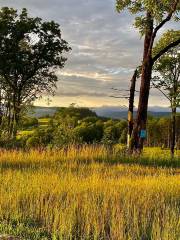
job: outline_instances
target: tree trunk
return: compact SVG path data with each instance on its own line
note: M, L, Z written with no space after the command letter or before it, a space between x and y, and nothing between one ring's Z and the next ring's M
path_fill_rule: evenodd
M0 127L2 125L3 113L3 108L2 97L2 93L0 89Z
M172 110L172 122L171 137L171 154L172 158L174 157L174 153L176 141L176 107L173 107Z
M153 63L152 56L152 43L153 25L153 21L150 13L147 13L147 20L149 23L148 28L145 35L144 46L144 51L142 68L141 75L141 83L139 101L137 115L135 126L133 130L133 147L137 150L141 151L143 148L143 144L144 140L146 137L146 127L147 117L148 103L150 87L150 84L152 72Z
M143 144L144 140L146 137L146 125L147 119L148 101L149 95L150 85L152 70L152 64L151 59L147 59L147 62L144 64L142 72L141 85L140 91L140 95L138 109L136 123L136 128L137 149L138 147L141 151L143 148Z
M128 119L128 129L127 144L127 148L130 150L128 151L132 151L132 145L131 140L133 129L133 118L134 102L135 90L137 74L137 69L136 69L133 76L131 80L130 95L129 102Z
M13 108L12 123L11 136L14 140L16 137L17 133L17 129L19 121L20 107L20 102L18 98L18 94L14 94L13 97Z

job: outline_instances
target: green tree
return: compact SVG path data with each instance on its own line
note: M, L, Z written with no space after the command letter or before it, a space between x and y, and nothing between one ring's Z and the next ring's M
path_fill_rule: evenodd
M64 67L64 65L67 59L63 55L64 52L68 52L70 49L67 42L62 39L59 25L53 21L49 22L44 22L39 18L35 18L29 17L26 9L23 9L19 15L17 11L11 8L5 7L0 10L0 63L1 91L0 95L1 104L6 107L6 111L5 115L7 115L9 126L9 134L14 137L16 134L21 112L24 105L29 104L44 93L53 94L57 81L56 70Z
M162 146L162 144L167 147L171 146L170 145L170 141L171 129L171 121L169 117L162 117L158 120L157 124L156 129L157 127L157 132L155 132L157 138L158 132L160 133L160 139L159 141Z
M120 139L120 138L123 133L124 129L128 130L127 129L127 121L119 121L115 120L115 121L112 120L108 120L108 121L104 123L104 132L102 142L106 144L110 144L117 143ZM127 135L127 130L126 133Z
M180 46L178 46L170 50L160 58L159 59L154 66L154 73L155 75L152 82L154 87L160 90L167 99L169 100L172 114L171 119L172 124L171 125L171 152L172 158L174 155L174 151L176 140L176 119L177 107L180 107ZM157 47L164 43L165 39L163 38L158 42Z
M147 138L147 142L148 146L153 146L153 147L158 145L160 141L161 137L161 133L162 133L159 128L158 122L159 120L158 118L150 117L149 119L148 117L147 128L147 133L148 131Z
M122 144L127 144L127 126L122 132L120 138L119 137L119 142Z
M38 119L34 117L24 116L20 119L21 130L22 129L33 128L38 126Z
M138 110L136 120L133 131L133 148L134 145L138 148L142 149L143 147L144 137L142 137L141 132L146 129L147 113L149 95L151 78L152 74L152 70L154 62L172 47L177 46L180 42L180 35L176 35L176 38L169 38L169 42L163 48L159 50L157 54L153 56L153 48L156 37L159 32L166 23L172 19L179 20L178 15L180 8L180 0L165 0L161 1L153 0L116 0L116 6L118 13L126 9L132 14L136 15L135 23L135 27L138 28L141 35L144 36L144 48L142 65L141 70L141 82L139 102L138 106Z
M100 142L101 139L103 134L103 130L101 126L97 124L83 122L82 124L78 126L74 129L73 134L75 138L79 143L79 141L87 143L91 143Z
M29 147L44 147L51 143L52 143L53 139L53 130L49 125L48 127L44 129L38 128L35 130L33 134L32 133L29 137L25 137L27 138L26 142L26 146Z

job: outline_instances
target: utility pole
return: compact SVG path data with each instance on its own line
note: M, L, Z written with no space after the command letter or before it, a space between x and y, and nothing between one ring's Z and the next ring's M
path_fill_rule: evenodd
M130 93L129 101L128 118L128 130L127 143L127 147L129 150L133 150L130 148L132 148L131 143L131 139L133 130L133 126L134 122L133 119L134 103L135 92L136 82L138 72L137 68L134 72L133 76L131 80Z

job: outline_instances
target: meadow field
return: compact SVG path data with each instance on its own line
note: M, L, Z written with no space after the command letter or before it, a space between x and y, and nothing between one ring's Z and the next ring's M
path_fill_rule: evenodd
M13 150L9 151L3 150L0 151L0 234L7 234L15 236L19 239L34 240L42 239L45 240L118 240L180 240L180 151L176 153L175 159L170 159L169 151L156 148L145 149L143 156L126 157L119 146L109 150L103 146L90 146L86 145L82 147L71 147L64 149L19 151Z

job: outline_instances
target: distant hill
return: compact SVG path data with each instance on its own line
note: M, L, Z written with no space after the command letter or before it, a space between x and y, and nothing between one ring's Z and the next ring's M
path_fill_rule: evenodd
M90 108L94 111L95 111L98 116L116 119L126 119L127 117L127 111L126 109L122 109L118 107L102 106L104 107ZM29 113L31 116L40 117L44 117L48 115L51 116L53 116L56 111L57 111L58 107L45 107L38 106L34 107L33 111ZM155 117L160 117L169 116L170 114L170 112L168 108L156 107L152 107L154 108L149 108L149 115L151 115ZM135 113L136 115L136 112Z
M116 106L101 106L103 107L99 107L92 109L96 112L98 116L107 117L117 119L127 118L127 111L129 111L125 108L121 108ZM153 116L156 117L160 117L169 116L170 114L170 109L168 108L160 107L157 106L153 107L149 107L149 109L148 114ZM135 110L135 116L136 114L136 108Z
M106 110L102 111L101 109L101 111L97 110L97 112L95 109L95 113L96 112L98 116L111 118L116 119L126 119L127 117L128 111L116 111ZM170 112L157 112L149 111L148 114L154 117L160 117L169 116L170 114ZM134 114L136 117L136 110Z
M29 115L33 116L38 118L48 116L46 115L53 116L56 111L57 111L58 107L46 107L36 106L32 108L34 109L33 110L29 112Z

